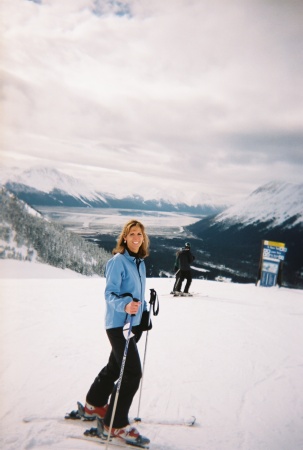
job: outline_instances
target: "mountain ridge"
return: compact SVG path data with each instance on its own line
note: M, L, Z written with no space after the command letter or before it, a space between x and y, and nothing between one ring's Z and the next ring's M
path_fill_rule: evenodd
M117 208L162 211L175 211L192 214L205 215L214 214L222 211L225 206L217 206L210 202L205 202L204 204L190 205L183 202L174 202L162 198L146 199L141 195L136 194L119 197L111 193L97 192L89 183L85 183L62 173L56 169L44 168L36 168L20 173L2 175L2 184L9 190L23 200L32 205L39 206L64 206L102 208Z
M217 215L214 219L214 223L229 223L233 224L240 223L247 225L269 222L271 227L279 226L288 223L288 227L299 224L303 226L303 184L298 184L274 181L270 181L254 191L247 197L243 200L235 205L229 207Z
M152 243L153 250L147 262L147 268L149 276L162 276L167 273L172 275L171 269L176 251L189 240L196 256L194 276L198 278L216 279L217 275L224 278L232 276L233 282L255 282L257 275L262 240L272 240L285 243L288 250L284 264L283 274L284 278L283 285L290 287L303 288L303 256L302 247L303 237L302 214L297 214L293 216L290 212L278 226L275 222L276 218L271 216L270 220L262 221L260 216L254 216L254 220L248 223L236 221L236 216L230 218L230 210L225 212L225 220L222 220L223 214L212 215L185 227L180 236L171 236L167 238L160 236L153 236ZM93 239L94 244L110 252L115 245L116 235L94 234ZM27 218L28 225L24 226L26 222L22 218L17 221L21 231L31 231L32 226L36 227L36 223ZM264 186L256 193L261 203L264 199L263 192L269 190L273 196L275 192L269 186L266 190ZM285 198L285 191L290 187L277 185L277 198ZM4 224L2 231L3 238L11 233L9 226ZM301 210L300 196L293 196L293 203ZM16 202L11 209L12 218L18 210ZM35 238L37 239L44 236L44 231L40 230ZM61 234L56 234L56 246L61 238ZM294 211L291 204L285 206L285 213L289 205L289 211ZM35 209L26 211L32 215ZM85 239L92 240L88 234ZM37 246L38 250L45 240ZM12 198L10 194L7 193L7 198ZM272 202L276 197L271 196ZM29 247L29 254L33 253ZM239 205L237 210L241 212ZM279 195L284 192L283 197ZM21 241L25 238L21 237Z
M295 185L291 183L284 183L270 182L254 191L245 201L239 203L214 216L205 218L185 228L196 237L195 245L199 245L204 252L205 264L214 263L218 265L224 261L225 266L231 269L239 271L250 279L257 276L262 241L267 240L285 243L288 250L286 256L283 269L284 282L289 286L303 287L303 189L303 185Z

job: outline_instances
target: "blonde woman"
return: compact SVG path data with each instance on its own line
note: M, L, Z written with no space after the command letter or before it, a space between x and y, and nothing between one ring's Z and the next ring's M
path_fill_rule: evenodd
M98 417L103 419L103 434L107 437L110 426L116 391L116 381L118 380L126 342L123 332L123 327L130 322L130 317L134 315L132 323L135 327L140 324L143 312L147 310L147 303L145 299L146 270L144 259L149 255L149 239L141 222L133 219L126 223L118 238L116 247L113 251L114 256L107 263L105 272L106 280L105 296L106 304L105 329L112 348L107 365L102 369L94 381L87 394L84 410L84 415L88 418ZM148 439L140 435L137 429L129 425L128 413L134 396L139 386L142 374L140 358L137 348L136 337L130 339L117 405L111 430L111 435L125 441L137 443L149 443Z

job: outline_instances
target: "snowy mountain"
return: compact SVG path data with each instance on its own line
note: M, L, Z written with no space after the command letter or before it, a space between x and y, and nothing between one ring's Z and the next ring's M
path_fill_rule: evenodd
M145 200L139 196L131 196L119 199L112 195L97 193L91 187L63 174L56 170L46 169L37 169L16 175L11 174L5 185L10 191L30 205L98 207L147 211L169 211L208 216L184 229L184 236L191 241L196 257L196 267L207 272L207 279L214 279L218 276L231 278L237 282L253 282L257 277L262 239L266 239L285 243L288 249L283 271L283 282L285 286L303 287L303 254L302 250L303 234L303 186L287 183L272 182L260 187L243 201L217 214L212 208L205 205L193 207L156 200ZM168 239L153 237L153 252L148 263L150 275L158 276L171 270L172 258L176 250L184 244L184 237ZM113 243L105 241L105 237L101 236L102 243L97 244L109 250L113 248ZM199 277L199 273L195 272L194 276Z
M33 168L33 169L18 173L12 175L8 178L2 175L3 183L12 191L17 194L30 196L30 194L37 199L40 193L41 198L45 198L49 195L55 199L54 195L65 197L70 197L83 206L90 206L90 202L95 203L95 202L107 205L107 201L103 196L95 191L92 186L68 175L62 173L55 169L45 168ZM58 198L58 203L62 206L65 204Z
M208 197L204 203L192 205L165 199L159 197L159 192L155 189L151 194L155 194L155 198L144 198L138 195L129 195L121 198L109 193L101 193L96 191L90 183L85 183L75 178L62 173L56 169L44 168L34 168L21 173L17 171L8 173L1 173L1 183L8 189L30 205L41 206L89 207L133 209L159 211L176 211L193 214L207 215L214 214L222 211L224 207L216 206Z
M197 238L195 245L200 245L206 265L223 265L222 274L226 275L233 272L237 272L247 276L248 281L257 276L262 240L271 240L285 243L288 249L283 271L283 278L285 285L296 287L303 287L303 185L298 185L274 182L266 184L255 191L245 200L215 216L203 219L185 228Z
M235 205L230 207L216 217L214 222L219 223L219 222L240 223L244 225L248 225L256 223L266 222L270 223L270 227L285 225L287 222L288 226L294 226L298 224L303 224L303 184L298 185L289 183L270 182L256 190L245 199Z
M55 189L61 190L67 192L76 197L80 197L81 193L89 198L92 194L92 190L90 190L86 184L82 183L70 176L61 174L57 169L43 168L36 168L19 173L21 174L16 174L9 179L10 182L22 184L43 192L48 193Z

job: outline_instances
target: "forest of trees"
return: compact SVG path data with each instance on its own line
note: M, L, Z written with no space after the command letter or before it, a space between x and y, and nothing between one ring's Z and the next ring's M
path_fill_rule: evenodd
M35 257L39 261L62 269L67 268L85 275L98 275L103 276L106 263L111 256L111 254L96 245L65 229L61 225L50 222L45 219L37 212L4 188L3 187L0 191L0 258L7 258L31 260Z

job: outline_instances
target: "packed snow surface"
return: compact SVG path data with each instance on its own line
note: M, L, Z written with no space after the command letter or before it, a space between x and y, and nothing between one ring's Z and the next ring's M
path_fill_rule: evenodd
M151 440L150 450L303 450L303 291L283 288L263 288L250 285L193 280L192 290L196 294L191 298L174 298L170 294L174 279L148 278L146 295L149 300L149 288L156 289L160 302L160 314L153 318L153 328L149 333L140 414L143 421L137 428ZM72 272L34 263L0 260L1 326L0 330L1 346L0 391L1 430L0 447L6 450L84 449L97 448L96 444L72 438L81 435L92 423L63 421L65 413L76 408L77 400L84 402L87 390L102 367L106 364L110 349L104 329L105 304L103 295L106 279L83 277ZM198 421L194 427L176 426L171 424L189 418L193 414ZM129 412L135 417L138 412L138 393ZM139 343L139 350L143 360L145 335ZM163 419L172 425L162 425L146 423Z

